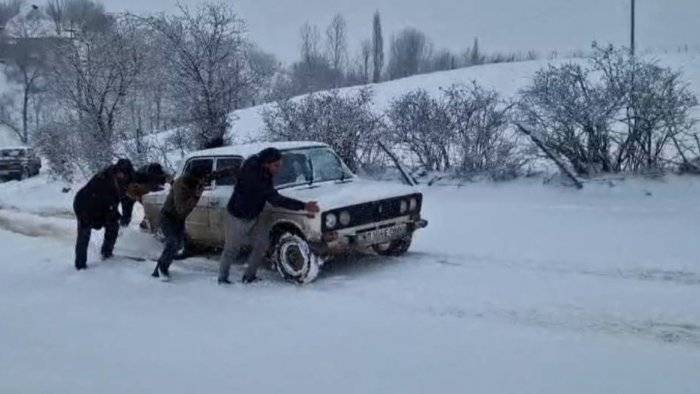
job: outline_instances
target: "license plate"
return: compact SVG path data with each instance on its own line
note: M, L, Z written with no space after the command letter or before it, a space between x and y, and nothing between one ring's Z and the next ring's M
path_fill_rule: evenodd
M388 227L370 231L364 233L359 236L363 243L368 243L375 244L388 242L393 240L399 238L405 234L406 230L406 225L398 225L396 226Z

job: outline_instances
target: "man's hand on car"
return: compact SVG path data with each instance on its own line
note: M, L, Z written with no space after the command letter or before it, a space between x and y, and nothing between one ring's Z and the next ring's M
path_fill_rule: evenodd
M307 217L313 218L316 213L320 212L320 209L317 202L315 201L306 202L305 209L308 214Z

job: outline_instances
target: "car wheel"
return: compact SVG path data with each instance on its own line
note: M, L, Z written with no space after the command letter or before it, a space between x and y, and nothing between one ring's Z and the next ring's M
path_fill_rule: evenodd
M295 234L289 233L284 233L275 241L272 256L272 261L279 274L285 279L301 284L312 282L317 276L323 262L322 258L312 252L307 242L301 237Z
M25 167L22 170L21 174L19 176L18 180L24 180L30 177L31 177L31 172L30 174L29 168Z
M372 247L375 252L376 253L383 256L398 256L402 255L406 253L410 247L412 242L412 235L405 236L406 237L386 243L373 245Z

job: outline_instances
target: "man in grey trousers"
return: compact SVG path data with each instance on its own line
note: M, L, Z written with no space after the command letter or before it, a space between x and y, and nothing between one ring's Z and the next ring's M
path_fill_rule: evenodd
M273 182L274 176L278 174L282 165L282 155L280 151L274 148L267 148L246 160L240 170L233 194L227 206L228 215L225 219L225 244L220 263L220 270L218 280L219 284L231 284L228 278L231 264L240 256L241 250L244 246L249 246L253 249L247 257L248 265L242 280L245 284L255 281L257 269L264 261L269 245L269 236L268 231L259 221L260 214L264 208L266 203L292 210L305 210L310 213L318 213L320 209L315 201L303 202L280 195L274 187Z

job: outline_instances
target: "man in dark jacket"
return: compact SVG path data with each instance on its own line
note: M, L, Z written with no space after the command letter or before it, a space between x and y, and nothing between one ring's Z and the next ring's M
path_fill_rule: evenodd
M124 227L128 226L131 222L133 209L136 201L141 202L141 198L146 194L163 189L163 185L168 181L169 176L165 172L159 163L151 163L140 168L136 171L133 178L126 188L125 193L121 200L121 214L120 225Z
M96 174L75 196L73 206L77 221L77 238L75 252L75 268L78 270L87 269L87 252L92 229L98 229L105 228L105 235L101 250L103 260L112 257L113 249L118 235L120 214L117 207L122 196L123 185L128 184L134 172L131 162L126 159L121 159L114 165L110 166Z
M183 244L185 235L185 223L188 216L196 206L210 178L209 170L204 167L194 167L181 177L175 180L161 210L160 227L166 238L164 248L152 276L161 278L165 281L170 280L169 268L177 252Z
M282 164L282 156L280 151L274 148L268 148L246 160L240 170L233 194L227 206L228 214L225 219L225 246L221 257L218 283L223 284L230 284L229 277L230 266L239 256L242 248L246 246L252 246L252 250L247 257L248 265L242 281L248 283L255 280L257 270L264 260L269 244L269 233L259 222L259 216L266 203L291 210L305 210L311 213L319 213L319 207L315 201L306 203L280 195L273 185L273 179L280 171Z

